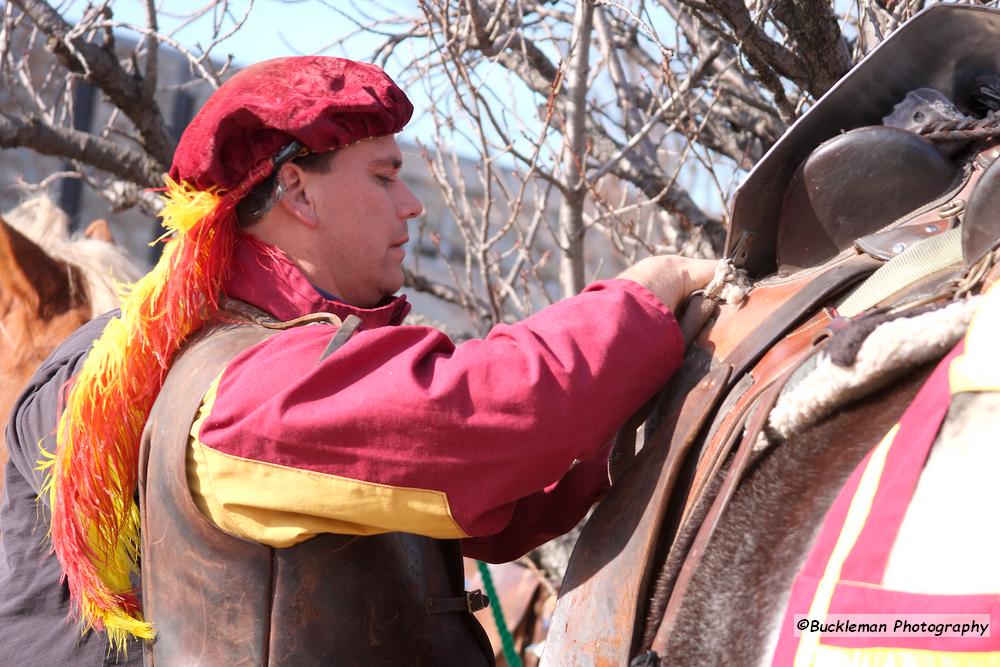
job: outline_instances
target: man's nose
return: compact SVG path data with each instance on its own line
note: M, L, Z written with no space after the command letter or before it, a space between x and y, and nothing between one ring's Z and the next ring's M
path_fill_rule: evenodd
M403 190L402 197L399 203L398 212L400 219L410 219L415 218L423 214L424 208L421 202L407 185L403 182Z

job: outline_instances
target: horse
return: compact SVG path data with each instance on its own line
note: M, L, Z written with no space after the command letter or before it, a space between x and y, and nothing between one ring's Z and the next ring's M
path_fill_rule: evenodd
M788 664L774 655L794 584L823 520L850 475L900 419L935 364L936 359L907 368L890 384L838 407L830 416L786 438L775 438L766 451L747 471L678 602L668 628L661 624L647 645L657 656L669 656L670 664ZM880 582L890 588L915 593L966 594L1000 592L1000 570L981 555L997 553L997 533L976 525L977 517L958 503L982 507L996 506L995 478L999 465L994 436L1000 423L1000 395L993 393L958 394L952 401L888 557ZM754 609L753 623L734 623L734 613L718 613L726 609ZM857 612L901 612L860 607Z
M0 216L0 416L0 424L5 429L9 413L23 386L46 356L68 335L91 318L119 306L119 283L136 280L140 271L123 249L115 244L106 220L94 220L78 238L69 236L69 218L45 195L36 195ZM6 465L7 453L4 446L0 451L0 464Z
M975 513L944 522L940 507L955 510L954 500L994 508L1000 495L989 481L999 464L995 443L1000 403L995 392L937 395L970 324L1000 298L1000 286L987 293L1000 276L1000 153L993 113L980 120L952 117L913 127L893 118L924 119L940 106L912 106L917 100L955 99L971 109L981 76L1000 74L1000 57L983 47L1000 33L1000 14L980 7L936 5L915 16L815 104L755 167L734 198L725 262L707 295L690 301L680 323L691 345L683 364L651 409L643 449L630 452L630 435L618 434L615 484L585 526L570 560L546 643L543 665L784 665L812 663L821 650L856 665L817 635L790 640L792 615L827 608L801 605L800 592L811 589L818 601L824 580L808 589L810 577L842 556L853 567L861 539L841 554L837 520L847 521L873 478L878 490L902 474L894 468L880 479L876 463L907 461L899 452L913 424L940 412L930 453L909 458L914 488L903 497L877 491L869 515L883 518L886 502L894 507L896 523L885 529L877 578L858 580L872 601L883 588L913 600L952 595L1000 609L1000 569L979 554L995 554L999 539L977 523ZM851 613L902 613L905 609L857 605ZM751 277L749 293L733 277ZM729 303L717 303L726 287Z

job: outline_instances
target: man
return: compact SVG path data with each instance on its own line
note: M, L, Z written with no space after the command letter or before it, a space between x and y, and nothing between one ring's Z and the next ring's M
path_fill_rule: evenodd
M118 316L102 318L77 332L45 363L15 408L7 434L11 454L3 519L7 557L0 574L0 659L5 664L99 664L104 658L137 661L135 638L145 639L146 662L173 664L490 664L493 656L473 615L486 601L463 590L459 555L506 561L571 528L607 488L607 443L618 426L663 384L679 363L684 347L672 311L686 294L708 282L715 262L661 256L641 261L615 280L602 282L517 324L497 326L487 338L456 346L436 329L398 326L409 309L399 290L408 222L422 207L398 176L402 157L393 135L407 123L413 108L401 90L377 67L334 58L305 57L272 60L240 71L212 96L184 133L174 157L162 217L172 235L156 268L134 286ZM39 555L40 534L31 519L36 496L50 523L56 563ZM92 629L78 643L51 620L72 610ZM134 497L141 496L142 600L135 585L140 516Z

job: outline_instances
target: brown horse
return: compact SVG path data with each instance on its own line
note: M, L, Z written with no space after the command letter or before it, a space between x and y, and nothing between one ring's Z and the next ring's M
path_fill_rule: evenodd
M118 306L117 282L137 279L139 271L123 251L114 244L106 222L100 219L91 224L80 238L70 238L68 234L68 217L46 197L40 196L26 201L0 218L0 416L0 426L5 427L9 412L22 387L45 357L71 332L93 317ZM0 449L0 464L6 464L7 455L5 447Z

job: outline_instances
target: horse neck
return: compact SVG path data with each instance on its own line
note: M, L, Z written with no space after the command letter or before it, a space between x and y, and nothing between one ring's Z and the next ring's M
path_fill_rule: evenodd
M114 280L134 280L139 273L122 249L108 243L86 238L72 240L67 237L67 218L48 198L40 197L24 203L0 221L0 317L0 426L5 430L10 411L20 392L37 367L62 340L94 315L117 305L117 288ZM6 447L0 449L0 465L6 461Z
M15 252L36 255L45 268L33 267L34 280L59 282L59 290L48 290L48 297L42 299L42 307L53 301L58 293L71 300L82 298L90 299L92 317L117 307L120 299L120 285L136 281L142 273L124 249L118 246L111 240L105 223L99 226L92 224L82 236L70 236L68 232L69 219L47 196L39 196L29 200L4 215L3 221L17 238Z
M38 366L61 341L90 318L91 308L89 300L83 298L57 306L51 303L42 304L31 301L23 301L8 292L0 291L0 428L5 429L10 411L17 397ZM0 448L0 464L6 460L6 448Z

